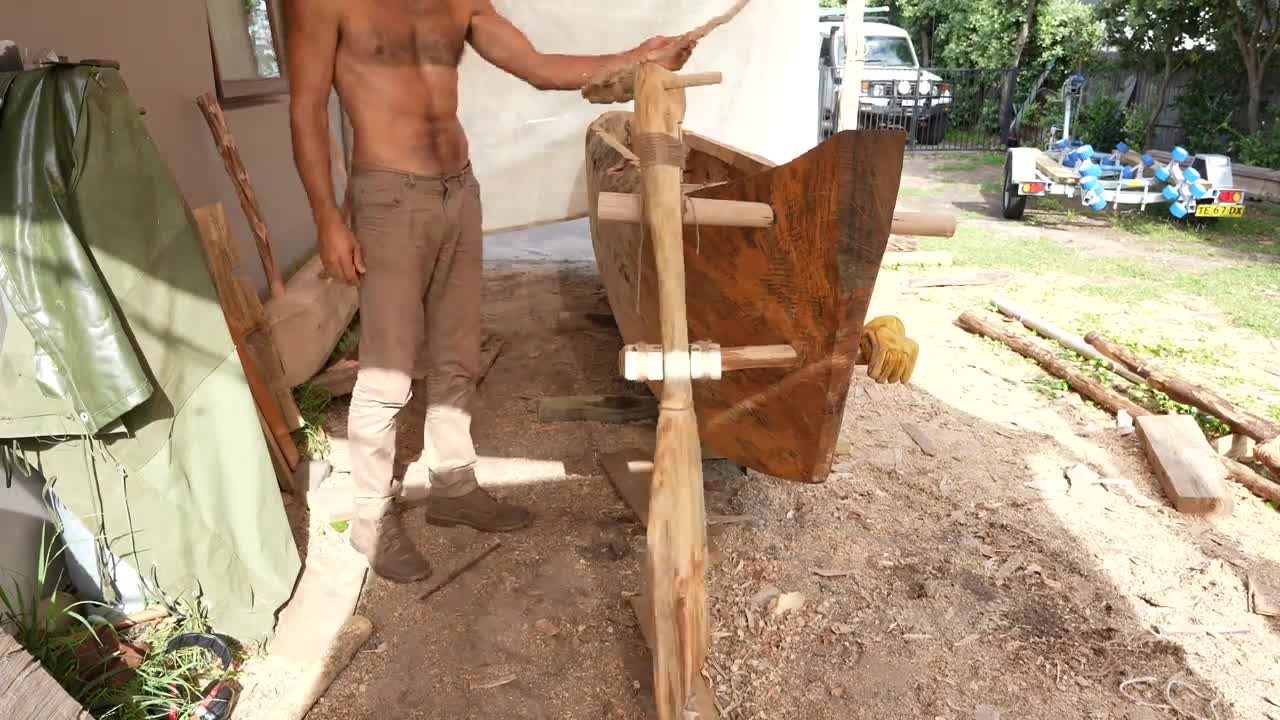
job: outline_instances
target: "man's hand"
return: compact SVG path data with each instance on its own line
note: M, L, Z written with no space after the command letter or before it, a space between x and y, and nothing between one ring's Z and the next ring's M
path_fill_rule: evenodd
M864 325L860 343L860 361L868 364L868 375L878 383L905 383L910 380L918 356L919 348L918 344L906 336L905 327L898 317L885 315L877 318Z
M672 71L678 71L686 64L697 44L697 40L690 40L683 36L656 36L647 40L629 53L637 64L648 62L656 63Z
M321 261L328 275L353 286L359 286L361 275L366 271L360 246L353 233L346 223L340 220L328 221L320 226L319 243Z

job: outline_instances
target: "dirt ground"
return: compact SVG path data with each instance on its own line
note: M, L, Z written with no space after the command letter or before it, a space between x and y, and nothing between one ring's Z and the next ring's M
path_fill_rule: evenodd
M1280 718L1280 620L1249 612L1249 584L1280 599L1280 515L1234 484L1232 515L1207 521L1178 514L1165 500L1134 436L1072 394L1044 394L1038 368L952 324L961 309L980 308L997 292L1069 320L1087 312L1113 323L1124 308L1101 297L1048 294L1076 280L1015 272L1002 286L908 289L906 279L950 270L884 270L877 286L871 314L897 313L923 350L909 386L875 385L860 372L849 400L835 472L825 484L800 486L712 461L705 467L709 513L750 516L752 521L711 528L718 556L707 572L714 642L706 669L725 719L852 718L1041 719ZM617 336L612 331L561 333L554 327L558 311L607 309L594 267L586 262L492 263L487 270L485 321L507 344L482 386L473 429L482 459L481 482L538 513L531 529L502 537L499 550L424 602L422 585L398 586L370 576L357 611L373 621L375 635L308 717L312 720L380 718L646 718L651 716L650 659L626 598L640 589L645 534L603 476L598 459L604 452L652 444L653 424L538 423L536 408L544 395L637 393L616 375ZM983 168L952 183L940 178L935 161L910 159L903 186L944 188L917 203L946 201L999 243L1044 236L1104 254L1135 252L1107 226L1057 229L985 218L992 204L976 186L999 169ZM470 531L436 529L409 511L407 527L442 575L492 539ZM1274 340L1218 322L1216 344L1233 348L1242 373L1274 393ZM1156 314L1128 326L1137 337L1154 327L1174 339L1222 318L1202 302L1165 299L1147 309ZM402 460L416 457L422 408L417 402L403 431ZM342 402L330 413L335 467L344 468ZM937 445L927 455L903 428L912 423ZM779 593L802 605L776 614Z

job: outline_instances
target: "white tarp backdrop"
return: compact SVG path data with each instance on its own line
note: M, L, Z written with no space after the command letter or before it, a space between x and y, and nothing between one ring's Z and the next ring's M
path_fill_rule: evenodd
M469 49L460 68L460 116L470 141L474 170L482 186L486 231L578 217L586 213L584 146L587 126L604 111L632 109L633 104L595 105L587 103L578 92L542 92L492 66ZM812 0L752 0L737 17L702 40L684 72L719 71L725 75L722 85L689 89L685 127L776 162L787 162L815 145L817 132L817 23ZM581 54L612 53L632 48L650 36L683 34L731 7L732 0L494 0L495 8L526 33L541 52Z

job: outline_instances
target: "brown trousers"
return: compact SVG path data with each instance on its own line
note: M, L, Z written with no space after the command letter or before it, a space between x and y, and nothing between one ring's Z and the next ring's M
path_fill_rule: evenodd
M378 167L360 166L353 168L350 193L353 228L367 266L359 290L361 325L359 352L360 367L350 403L348 432L357 501L386 500L400 493L394 475L395 418L411 397L413 379L425 375L427 400L423 455L431 474L431 495L457 497L473 490L476 455L470 432L470 407L480 360L480 304L482 248L480 188L469 165L456 175L427 177Z

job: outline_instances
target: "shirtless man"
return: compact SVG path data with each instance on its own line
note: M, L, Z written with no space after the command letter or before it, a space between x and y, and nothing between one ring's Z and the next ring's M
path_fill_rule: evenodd
M396 416L410 398L412 378L425 376L428 403L422 452L431 476L426 512L428 522L498 532L523 528L531 518L525 509L496 500L476 484L469 409L480 358L481 218L480 189L470 167L467 138L458 118L458 66L468 42L487 61L541 90L579 90L599 71L661 54L665 67L679 70L693 51L674 38L655 37L632 50L612 55L578 56L543 54L487 0L286 0L286 18L292 137L296 164L312 208L324 267L332 277L359 287L361 323L360 369L351 400L348 428L356 502L350 541L379 576L402 583L428 578L432 567L402 531L397 502L402 486L393 469ZM331 180L328 103L331 87L336 89L354 129L353 168L348 190L350 227L336 203Z

